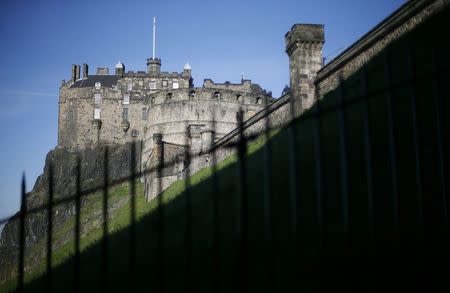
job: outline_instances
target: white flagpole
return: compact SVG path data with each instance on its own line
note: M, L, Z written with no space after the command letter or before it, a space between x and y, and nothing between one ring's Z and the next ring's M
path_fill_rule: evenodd
M153 52L152 56L154 60L155 58L155 44L156 28L156 17L153 17Z

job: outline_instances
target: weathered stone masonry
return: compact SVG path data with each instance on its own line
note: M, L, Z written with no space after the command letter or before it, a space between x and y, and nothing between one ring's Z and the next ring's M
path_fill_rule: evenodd
M99 69L96 75L88 75L87 66L83 66L83 79L79 76L80 66L72 67L72 80L62 85L60 96L59 131L58 141L60 147L82 148L97 144L120 144L136 140L142 140L142 168L151 168L155 163L154 152L155 146L153 134L161 135L161 142L164 147L164 162L170 157L176 161L172 169L164 171L160 179L154 174L145 178L148 200L156 195L155 180L162 181L163 188L182 176L188 166L191 173L208 165L208 150L213 144L221 159L230 154L229 150L219 148L237 138L237 125L236 114L243 110L246 135L264 132L264 120L265 104L270 108L269 122L271 127L281 127L312 106L319 97L336 88L340 78L348 77L389 44L447 5L450 0L416 0L408 2L328 64L323 67L322 48L325 39L323 25L309 24L295 24L285 36L286 52L289 56L290 90L275 102L270 95L246 79L239 84L224 83L219 84L207 79L201 88L193 87L191 67L187 64L181 73L160 72L161 59L147 59L148 72L126 72L123 64L117 63L114 75L109 75L106 68ZM187 147L195 158L188 162L183 157Z
M208 148L205 144L211 144L237 127L237 112L243 111L247 119L263 108L265 104L273 101L270 94L249 80L243 80L238 85L228 82L218 84L209 79L205 80L203 87L194 88L190 64L186 64L181 73L160 72L161 60L149 58L147 72L125 72L125 66L120 61L115 67L115 73L110 76L108 68L98 68L95 75L89 75L87 63L83 65L83 77L79 76L80 66L74 65L72 69L72 80L62 84L60 91L59 107L58 148L79 149L90 148L99 144L122 144L134 141L142 141L142 167L148 167L155 153L154 135L161 136L161 142L169 152L164 153L164 161L169 161L171 155L181 157L187 147L194 153ZM187 164L183 164L163 173L164 189L180 176ZM147 195L148 200L154 196L157 190L153 188L145 187L152 193ZM153 179L155 174L150 174Z

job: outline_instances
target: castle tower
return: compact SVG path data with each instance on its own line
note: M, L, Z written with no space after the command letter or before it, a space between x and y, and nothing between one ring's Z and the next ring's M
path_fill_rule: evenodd
M295 24L285 36L286 47L286 51L289 57L290 71L290 90L294 103L295 114L297 115L312 106L315 101L315 90L314 81L316 74L323 65L322 53L322 49L324 42L324 26L316 24Z
M153 76L156 76L160 74L161 64L161 59L157 58L148 58L147 61L147 69L149 74Z
M118 77L123 77L125 72L125 68L124 64L119 61L115 66L115 75L120 76Z
M161 59L155 57L156 55L156 17L153 17L153 31L152 54L152 58L148 58L147 61L147 69L149 74L153 76L156 76L160 74L161 63Z
M88 79L88 64L84 63L83 66L83 79Z
M184 64L183 72L183 76L190 77L191 77L192 73L192 69L189 63L187 61L185 65Z

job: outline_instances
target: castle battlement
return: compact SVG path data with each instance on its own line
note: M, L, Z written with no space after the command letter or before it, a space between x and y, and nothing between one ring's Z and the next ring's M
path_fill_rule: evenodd
M88 65L83 63L83 74L81 78L79 65L72 65L72 78L60 87L59 110L58 147L83 148L98 144L121 144L136 140L145 140L157 132L163 134L169 143L183 144L185 133L183 129L197 123L210 124L216 118L219 137L237 127L236 114L241 108L248 118L274 99L258 85L243 79L240 84L214 82L210 79L206 79L202 87L194 87L191 67L187 62L182 72L168 72L160 71L161 59L150 57L147 61L148 68L147 72L125 72L125 65L119 61L115 66L115 74L109 74L109 68L105 67L98 68L95 75L89 75ZM183 135L174 135L174 129Z

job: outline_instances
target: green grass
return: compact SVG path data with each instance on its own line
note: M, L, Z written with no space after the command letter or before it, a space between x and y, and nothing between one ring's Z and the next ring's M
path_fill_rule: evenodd
M93 229L82 238L80 288L85 291L128 291L132 285L141 291L174 292L184 291L189 284L195 292L210 292L219 286L221 292L233 292L242 287L240 273L245 272L249 291L314 291L340 288L364 290L383 289L390 279L399 286L396 290L416 289L422 284L445 284L445 275L438 265L448 265L448 227L444 225L442 195L437 148L435 108L431 75L431 47L435 46L443 52L450 51L449 45L441 38L437 38L431 33L447 24L448 9L387 48L393 58L393 82L402 84L393 90L399 197L399 234L393 229L394 215L386 93L377 94L368 100L371 143L372 177L367 176L364 119L365 101L355 102L342 111L348 131L348 227L344 226L341 151L341 132L338 111L326 111L337 104L336 92L331 92L321 100L319 106L325 114L319 119L297 119L293 133L286 128L272 134L268 143L263 137L249 145L245 163L246 181L242 183L238 160L235 155L219 163L215 170L205 168L184 181L175 182L159 196L146 205L142 195L142 186L138 184L135 258L133 274L129 272L130 254L130 207L128 203L116 210L109 223L107 271L102 270L102 228ZM410 88L405 82L408 78L406 51L412 45L419 79L416 85L419 151L421 161L420 176L423 187L422 203L418 199L416 155L414 151ZM52 287L56 290L72 291L74 282L73 241L55 251ZM450 148L450 88L444 82L449 79L449 56L441 54L441 119L444 151ZM369 92L375 92L384 87L384 52L368 63ZM247 192L247 249L243 257L239 248L242 240L239 228L241 223L241 183ZM376 237L375 260L366 256L374 254L370 234L368 184L370 177L373 181L374 232ZM42 268L27 275L27 288L34 291L45 291L46 281ZM346 80L346 101L361 95L360 71ZM417 215L419 208L423 210L425 238L418 234ZM128 197L128 185L124 185L112 192L111 197ZM73 222L68 222L57 234L65 235L70 232ZM100 197L88 209L91 214L100 209ZM290 143L293 138L296 146L295 162L290 151ZM290 190L294 181L299 192L293 197ZM398 236L401 249L393 247L394 236ZM214 205L217 201L219 207L215 226ZM296 166L296 178L290 178L292 165ZM266 178L266 167L271 171L271 178ZM270 146L270 158L266 160L266 151ZM450 174L446 161L444 174ZM192 210L189 219L186 212L189 206ZM309 113L319 110L316 105Z

